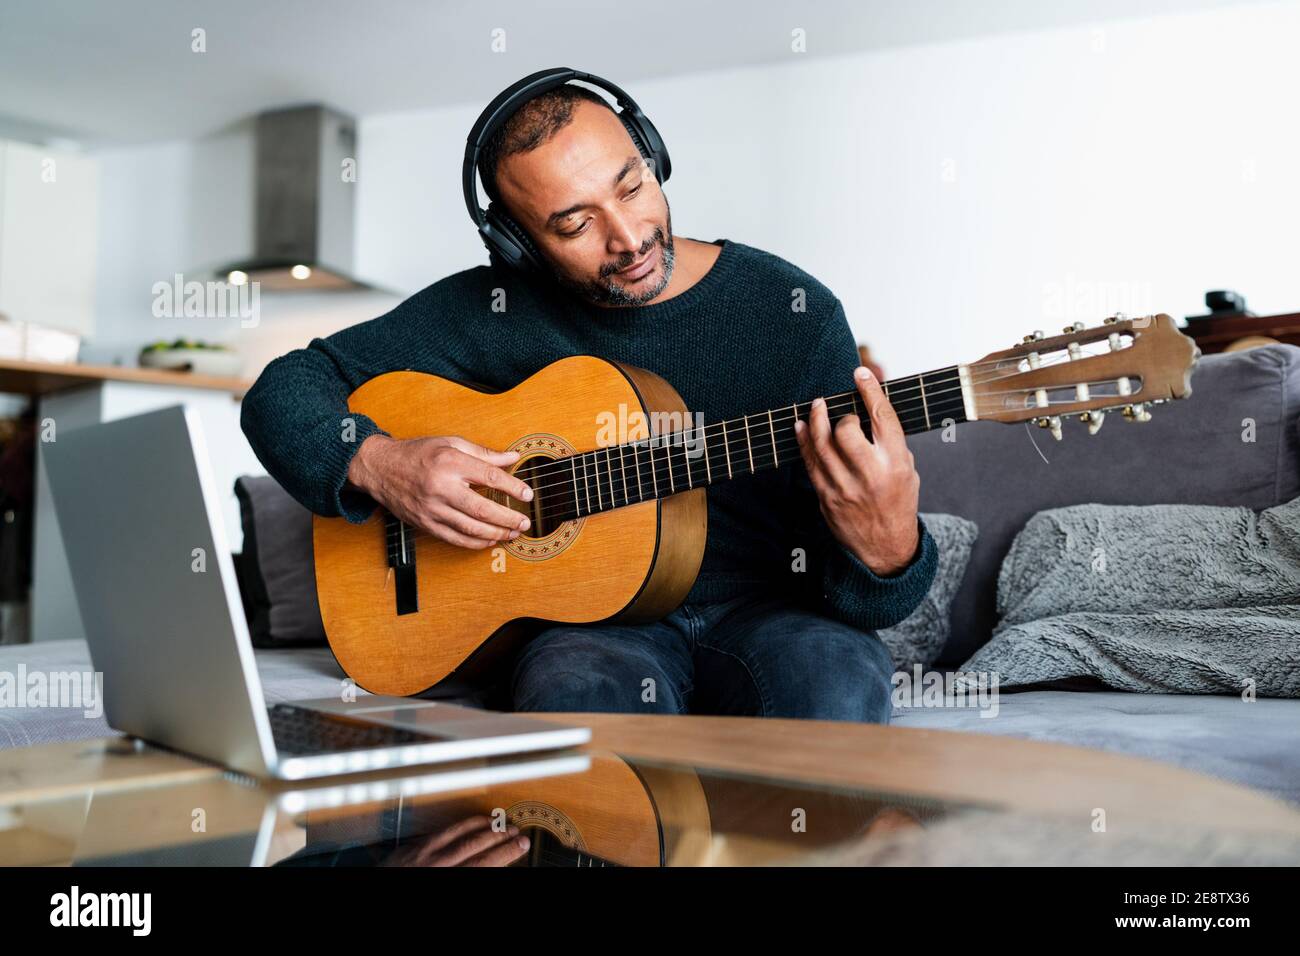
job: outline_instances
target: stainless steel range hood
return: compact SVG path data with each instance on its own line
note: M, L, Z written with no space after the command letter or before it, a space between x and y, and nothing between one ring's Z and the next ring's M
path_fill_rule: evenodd
M252 256L221 269L219 274L236 284L257 280L266 291L370 289L352 276L353 256L355 176L344 175L356 166L356 122L350 117L318 104L277 110L260 114L256 120L255 242Z

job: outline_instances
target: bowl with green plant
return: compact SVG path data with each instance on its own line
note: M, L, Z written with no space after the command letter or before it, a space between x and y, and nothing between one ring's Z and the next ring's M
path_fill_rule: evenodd
M170 341L158 341L145 345L139 354L139 363L142 367L194 372L200 374L223 376L237 376L240 372L242 363L238 354L227 345L186 338L178 338Z

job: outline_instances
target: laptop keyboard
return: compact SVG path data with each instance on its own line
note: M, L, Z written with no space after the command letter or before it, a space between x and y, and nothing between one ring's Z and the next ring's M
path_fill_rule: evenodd
M432 741L437 739L430 735L373 723L345 716L332 714L278 703L268 709L274 742L277 750L286 755L309 756L350 751L370 750Z

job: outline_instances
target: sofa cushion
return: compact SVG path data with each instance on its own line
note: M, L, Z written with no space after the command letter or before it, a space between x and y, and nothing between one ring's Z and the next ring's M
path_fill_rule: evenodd
M1035 426L977 422L958 428L947 443L941 430L908 438L922 482L921 510L956 514L973 520L980 529L966 577L953 603L951 636L939 663L955 667L988 640L996 623L996 584L1001 563L1016 534L1037 511L1091 502L1114 504L1209 504L1265 509L1300 495L1300 347L1273 345L1202 358L1191 375L1192 394L1188 399L1154 407L1151 421L1137 425L1112 414L1096 437L1075 420L1066 421L1062 443Z
M972 547L978 536L978 529L972 521L952 515L922 513L921 517L936 543L938 562L935 578L923 601L905 620L891 627L878 630L877 635L890 652L895 667L900 670L910 670L917 665L928 668L941 653L949 637L951 604L959 589L968 565Z
M1299 498L1258 513L1249 509L1183 505L1131 506L1082 505L1039 512L1021 530L1003 564L999 585L1000 621L991 640L960 668L964 671L999 674L1002 686L1094 679L1114 689L1160 693L1218 693L1300 698L1300 502Z
M243 477L236 480L235 491L240 504L244 543L243 553L236 558L236 570L253 645L264 648L318 645L326 641L318 604L313 559L311 514L270 477Z

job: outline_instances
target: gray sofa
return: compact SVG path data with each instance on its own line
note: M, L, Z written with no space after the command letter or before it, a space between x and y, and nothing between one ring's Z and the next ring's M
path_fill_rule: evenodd
M1192 378L1194 394L1189 401L1156 408L1152 422L1132 425L1113 416L1097 437L1089 437L1081 424L1067 423L1064 443L1035 428L978 423L961 427L955 442L945 443L937 431L911 439L922 481L922 511L960 514L977 522L981 532L951 611L950 636L939 664L955 668L988 639L993 629L997 571L1017 531L1039 510L1087 502L1126 504L1187 503L1267 508L1300 494L1300 348L1272 346L1202 360ZM1263 699L1247 704L1237 697L1139 694L1100 690L1031 689L1002 693L996 718L983 717L978 710L949 707L898 707L892 718L898 726L1010 735L1114 751L1159 760L1257 788L1300 805L1300 700ZM260 648L256 654L268 702L337 694L343 676L326 647ZM80 711L0 709L0 748L111 734L103 718L86 718ZM18 669L81 670L90 668L82 642L52 642L0 648L0 672ZM1253 421L1255 442L1242 442L1243 420Z
M979 423L962 426L949 444L935 431L909 440L922 478L921 510L957 514L976 522L980 532L950 614L950 636L938 663L956 669L989 639L996 622L997 574L1014 537L1038 511L1090 502L1131 505L1188 504L1266 508L1300 497L1300 347L1276 345L1202 358L1193 373L1191 398L1155 408L1148 423L1132 423L1112 414L1095 437L1079 422L1066 422L1061 443L1037 427ZM1260 699L1248 704L1239 697L1037 689L1002 693L998 717L982 718L972 709L910 708L895 713L894 722L902 726L998 733L1117 751L1164 761L1264 790L1300 804L1300 699ZM1137 567L1126 573L1147 575L1152 569Z

